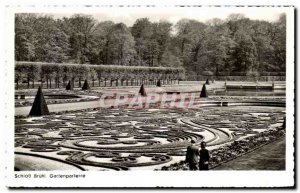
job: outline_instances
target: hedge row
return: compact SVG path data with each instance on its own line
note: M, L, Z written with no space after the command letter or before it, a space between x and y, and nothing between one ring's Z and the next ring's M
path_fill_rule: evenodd
M188 78L190 82L191 81L206 81L207 79L211 80L220 81L232 81L249 82L254 82L258 81L262 82L275 81L284 81L286 80L286 76L260 76L256 77L250 76L214 76L216 75L210 76L204 76L198 75L200 76L191 76Z
M110 81L110 86L114 81L117 87L120 81L122 86L125 80L127 86L129 81L133 86L134 82L138 84L145 82L149 84L155 84L159 79L164 82L168 82L176 80L180 80L184 78L184 68L154 67L130 66L101 65L81 64L50 63L32 62L15 62L15 76L16 88L18 89L20 81L24 83L26 82L29 89L31 81L33 89L35 81L40 81L42 85L44 81L47 83L47 88L51 86L52 81L54 80L56 89L60 87L60 82L62 82L64 87L67 81L71 81L74 86L74 81L78 81L78 86L81 87L81 80L88 80L95 86L94 81L99 81L98 85L99 87L101 82L105 82L105 87L107 81Z
M218 76L250 76L254 74L254 75L259 76L284 76L287 74L284 72L218 72Z

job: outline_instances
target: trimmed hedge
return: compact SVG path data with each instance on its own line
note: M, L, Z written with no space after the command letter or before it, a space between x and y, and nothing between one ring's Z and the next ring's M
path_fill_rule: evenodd
M175 80L179 81L184 78L184 68L156 67L130 66L102 65L80 64L53 63L33 62L23 62L17 61L15 64L15 79L17 86L17 90L20 81L25 81L28 89L30 86L30 80L32 83L32 87L34 87L34 81L40 81L42 87L45 80L48 88L52 88L52 80L55 84L55 88L66 85L66 82L71 81L74 87L75 80L78 80L78 87L81 87L81 82L86 79L92 82L94 87L94 82L98 80L99 84L104 81L106 86L106 81L110 81L112 87L112 82L117 83L114 85L118 86L119 82L123 85L125 80L127 86L129 80L132 86L135 82L136 85L143 84L150 84L155 85L160 78L166 84L171 83ZM63 85L59 84L63 81Z
M231 73L227 72L220 72L219 71L218 76L248 76L250 74L254 74L256 73L258 77L259 76L285 76L286 74L285 72L251 72L253 73L249 72L248 73L246 72L229 72Z

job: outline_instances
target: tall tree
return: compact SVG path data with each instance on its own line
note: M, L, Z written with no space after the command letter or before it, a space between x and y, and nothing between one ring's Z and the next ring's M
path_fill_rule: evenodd
M70 37L70 54L72 57L74 61L72 62L77 63L88 63L89 59L88 54L90 50L91 37L95 29L96 22L94 18L92 16L88 15L79 14L75 14L70 18L64 18L64 22L67 26L67 30L68 34Z
M275 65L278 69L275 70L278 71L285 71L286 69L286 16L285 14L281 14L279 20L273 24L273 29L271 35L271 40L272 44L270 44L274 47L273 60L273 61Z
M135 48L137 53L136 58L138 66L139 65L144 65L153 66L154 62L154 58L157 58L158 49L158 45L154 39L152 39L153 35L153 25L149 20L148 18L139 18L141 19L137 19L131 29L131 32L135 40Z
M256 60L257 53L255 45L252 39L246 32L240 31L236 33L234 39L236 43L232 57L234 69L235 72L241 72L246 73L250 71L255 71Z
M122 65L130 65L134 58L135 53L134 46L135 44L134 39L126 25L122 23L119 23L112 26L111 34L110 32L109 37L109 42L111 42L109 48L112 52L113 58L112 56L113 62L113 64Z
M111 21L105 21L97 24L93 33L91 44L90 57L90 62L96 64L112 64L112 60L111 58L113 50L110 50L110 45L114 42L109 42L111 41L110 37L114 23Z
M33 27L35 32L36 38L35 47L36 51L36 55L37 61L48 62L56 62L60 63L64 61L68 58L70 44L69 46L69 38L59 27L57 21L53 19L53 17L45 15L46 16L41 16L37 18L35 23Z
M166 50L169 45L171 37L172 24L166 21L165 21L162 20L157 23L153 23L153 29L152 40L155 40L158 46L158 51L157 60L160 65L162 58L163 54L168 50Z
M209 27L208 28L208 48L207 54L209 58L209 61L211 69L207 69L218 75L220 71L226 71L231 69L225 69L228 68L228 63L235 44L233 40L230 35L230 31L228 27L225 22L219 19L214 19L208 22Z
M256 57L257 62L256 69L261 72L270 70L274 68L274 64L272 60L273 54L273 48L271 40L270 33L269 33L272 28L272 24L268 22L264 21L262 21L256 20L258 21L253 21L252 30L252 31L251 35L254 43L257 50L257 59Z
M194 20L180 20L176 25L177 37L176 37L179 47L181 51L181 56L184 66L187 70L192 76L199 77L202 71L206 70L208 61L207 49L208 47L208 30L207 25L201 22Z
M18 61L35 61L35 37L36 35L33 26L36 20L36 15L34 14L16 14L15 17L15 59Z

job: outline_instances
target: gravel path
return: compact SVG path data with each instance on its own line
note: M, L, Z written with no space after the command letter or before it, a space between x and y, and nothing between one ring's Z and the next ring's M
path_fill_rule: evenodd
M98 101L94 101L80 102L70 103L54 104L48 105L48 108L50 112L58 112L67 110L71 111L74 110L78 110L91 108L95 108L99 107L99 101L97 100ZM25 107L19 107L15 108L15 115L17 116L21 115L25 116L29 114L31 107L32 106L29 106Z

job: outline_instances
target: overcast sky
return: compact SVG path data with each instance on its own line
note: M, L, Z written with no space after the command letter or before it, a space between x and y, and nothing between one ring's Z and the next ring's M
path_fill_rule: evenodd
M175 23L184 18L190 19L194 19L199 21L206 22L206 21L214 18L225 19L231 14L236 13L240 13L251 19L255 19L271 21L276 21L279 17L282 12L279 8L237 8L238 7L230 8L207 8L199 7L201 8L196 8L192 8L178 9L136 9L132 10L124 8L123 9L117 8L108 8L100 12L90 13L85 13L93 16L96 20L101 21L111 20L116 23L124 23L128 26L132 26L136 20L136 19L145 17L149 18L151 22L156 22L160 20L166 20L174 24ZM70 13L60 13L50 14L57 18L68 17L73 16L74 12Z

